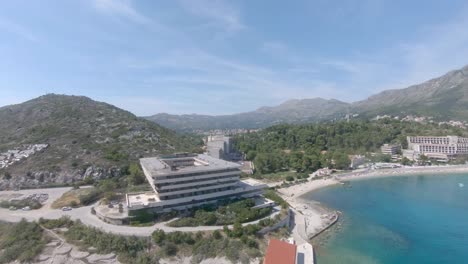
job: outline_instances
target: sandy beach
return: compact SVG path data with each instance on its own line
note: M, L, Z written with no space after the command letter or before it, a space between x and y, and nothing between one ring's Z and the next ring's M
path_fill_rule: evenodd
M397 176L403 176L426 175L440 175L449 174L464 173L468 173L468 165L444 165L442 166L422 166L406 167L390 169L369 170L365 171L364 170L334 175L334 178L343 181L349 181L365 179L377 178Z
M366 170L360 170L339 174L333 174L330 178L313 180L303 183L284 188L277 189L281 196L290 204L295 220L291 232L294 239L300 242L307 241L312 237L326 229L336 221L339 213L330 209L326 208L319 203L314 201L308 201L300 197L305 194L321 188L341 183L343 181L349 181L388 177L426 175L439 175L461 173L468 173L468 165L446 165L444 166L432 166L406 167L390 169Z

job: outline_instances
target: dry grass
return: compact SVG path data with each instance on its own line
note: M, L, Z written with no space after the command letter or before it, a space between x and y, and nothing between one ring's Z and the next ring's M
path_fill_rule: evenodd
M71 190L65 193L59 198L52 203L51 207L54 209L58 209L67 206L77 206L77 207L81 206L81 203L79 197L80 195L84 195L89 193L95 188L85 188L83 189L77 189Z

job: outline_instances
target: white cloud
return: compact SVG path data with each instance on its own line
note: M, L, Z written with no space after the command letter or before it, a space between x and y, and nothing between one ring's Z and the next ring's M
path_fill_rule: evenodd
M241 30L247 27L242 23L240 15L239 10L233 6L229 4L229 2L221 0L179 0L180 6L189 13L208 20L210 21L210 25L217 27L220 26L227 32L233 32Z
M93 0L94 6L98 11L102 12L107 14L120 16L131 20L137 23L146 24L151 22L151 19L145 16L136 10L133 6L131 0Z
M358 51L343 53L343 57L308 57L306 53L287 45L285 40L278 39L273 41L258 39L258 53L254 57L246 58L241 55L235 58L223 54L223 43L218 42L207 45L198 42L195 34L178 29L177 24L169 24L172 28L168 34L159 35L160 39L156 45L161 44L165 50L158 55L150 54L135 58L130 54L118 63L130 71L144 72L134 84L150 89L167 92L174 101L170 104L150 99L145 103L141 100L141 110L148 106L154 112L162 111L173 112L188 109L202 109L201 104L216 105L235 99L241 101L234 112L247 110L263 105L274 105L291 98L309 98L313 97L334 98L345 101L361 100L366 96L384 89L399 88L424 81L466 64L468 56L468 25L467 12L462 12L461 16L447 23L423 32L413 32L412 40L396 44L389 42L388 46L370 52ZM206 23L206 29L214 33L224 32L231 33L245 29L239 10L225 1L199 1L179 0L180 5L187 12L170 14L173 18L172 23L188 13ZM114 15L122 16L140 23L150 20L137 11L130 1L96 1L98 9ZM267 56L280 59L281 63L264 64L260 63ZM193 103L188 103L189 97L207 92L210 96L199 98ZM210 47L214 47L218 53L211 52ZM222 111L232 111L223 107ZM157 105L153 109L149 105ZM197 48L198 43L203 49Z
M264 105L275 105L291 98L305 98L316 97L333 98L338 96L339 92L335 83L304 76L304 70L311 72L309 68L298 68L298 71L278 70L256 64L252 64L217 56L200 50L188 49L168 54L164 57L156 58L151 62L144 61L140 62L134 61L127 64L132 68L138 66L135 70L148 69L154 69L152 76L141 81L141 85L148 87L163 87L170 90L172 94L184 93L188 96L194 96L205 93L209 95L196 99L215 105L225 101L237 100L248 101L256 101L249 108L237 111L243 111ZM167 69L177 70L169 74Z
M270 56L274 58L277 58L282 60L286 62L295 63L303 63L303 61L300 57L297 52L293 51L288 45L283 42L279 41L264 41L260 47L260 50Z
M449 22L435 27L430 30L428 34L422 36L419 41L402 43L399 47L399 51L407 68L408 73L405 77L405 83L410 84L418 83L438 76L450 71L464 66L468 64L468 10L464 9L460 16Z
M467 9L461 11L459 16L455 16L453 20L419 32L414 32L412 41L402 41L392 46L384 47L374 53L358 53L347 58L336 59L328 58L320 60L321 65L339 70L348 76L345 81L343 89L355 90L352 100L362 100L364 96L368 96L387 89L400 89L438 77L448 72L462 67L468 64L468 18Z
M9 20L0 18L0 30L3 30L9 32L27 40L34 42L38 42L39 40L37 36L32 32L26 28L19 24L13 22Z

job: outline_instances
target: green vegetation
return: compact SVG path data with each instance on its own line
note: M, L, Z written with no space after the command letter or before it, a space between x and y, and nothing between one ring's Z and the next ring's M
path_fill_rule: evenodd
M146 179L144 174L139 164L133 163L131 164L130 165L128 171L128 181L133 185L138 185L144 183L145 183Z
M81 205L88 205L96 201L101 197L102 193L98 188L90 188L90 190L79 194L78 198Z
M30 223L23 219L23 220L16 224L12 224L0 223L0 263L9 263L17 260L20 262L30 262L35 256L39 254L47 242L42 229L37 223Z
M85 248L92 247L96 248L98 253L105 254L113 252L118 254L120 259L124 262L128 263L132 263L132 260L138 257L143 257L139 254L150 247L150 243L149 239L136 237L128 237L111 234L99 230L85 225L78 221L75 222L65 217L55 220L48 220L40 219L40 224L49 229L66 227L67 231L62 234L68 242Z
M215 231L210 234L198 232L197 234L177 232L166 233L161 230L154 231L152 235L153 242L161 248L160 252L165 256L172 256L179 252L188 251L190 256L192 256L192 263L199 263L204 259L224 256L233 262L249 263L251 258L259 257L262 255L259 249L259 244L265 242L260 238L256 237L256 234L260 228L258 225L249 225L243 228L240 223L236 223L233 229L225 228L225 236L219 231Z
M309 174L304 172L288 171L280 171L278 172L270 173L261 175L262 178L267 179L271 181L293 181L297 180L306 179L309 177ZM254 175L257 177L260 175Z
M191 217L185 217L171 222L167 225L174 227L192 226L209 225L226 225L233 224L237 222L241 223L253 221L267 216L272 212L272 208L263 208L259 209L251 207L255 206L255 201L252 199L245 199L240 201L230 202L224 202L224 205L219 207L213 206L207 206L193 211Z
M47 220L41 219L40 222L45 228L51 229L67 227L67 231L55 230L61 234L70 243L85 248L92 247L96 248L96 252L103 254L113 252L119 254L119 261L126 263L159 263L159 259L165 257L170 257L175 255L186 256L193 256L192 263L199 263L204 259L224 256L235 263L249 263L250 258L261 257L261 248L265 246L265 242L262 238L257 236L257 232L262 228L262 225L248 225L244 227L239 223L236 223L231 231L226 225L224 235L221 231L192 233L186 232L176 232L166 233L161 230L155 230L150 238L127 237L110 234L84 225L78 221L71 221L69 218L63 217L55 220ZM267 223L274 223L274 220L263 221L263 224Z
M87 177L84 181L93 180L95 173L99 173L99 178L107 178L125 176L128 169L132 185L142 181L132 164L137 162L143 156L153 156L161 154L185 151L198 151L202 145L200 138L189 135L179 135L150 121L138 117L126 111L105 103L97 102L85 97L48 94L24 103L5 107L0 110L0 150L14 149L26 144L48 143L49 147L43 151L34 155L34 158L29 158L19 166L11 166L0 171L0 177L5 179L26 175L31 178L35 178L39 183L46 183L76 175L84 175L88 168L92 168L93 176ZM19 131L18 124L22 124ZM75 180L82 179L78 176Z
M269 189L264 192L264 197L273 201L277 204L281 206L282 209L287 209L289 206L286 201L273 190Z
M18 200L6 201L5 200L1 201L0 202L0 207L5 208L9 208L13 207L17 209L22 209L20 208L28 207L33 210L36 209L38 209L42 207L42 204L38 201L27 198L27 199Z
M241 134L235 137L235 145L238 150L246 154L247 159L254 161L257 177L261 177L266 174L289 171L304 172L308 173L324 167L339 169L348 169L350 162L348 154L365 154L371 152L378 152L381 145L385 143L396 143L406 147L406 136L413 135L452 135L467 136L468 132L462 129L448 126L440 126L436 124L422 124L411 122L405 122L389 119L383 119L375 122L360 121L297 125L279 125L268 128L256 133ZM286 180L292 180L289 176ZM384 159L386 157L377 157Z

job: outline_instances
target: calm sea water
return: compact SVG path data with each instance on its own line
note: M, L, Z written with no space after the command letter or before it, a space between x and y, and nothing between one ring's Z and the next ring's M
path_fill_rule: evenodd
M363 264L378 263L468 263L468 175L445 175L443 176L422 176L394 177L351 182L350 187L340 186L334 186L319 190L305 196L305 198L316 200L329 207L342 211L343 215L341 221L321 238L315 242L317 264L356 263ZM465 184L461 188L459 183Z

